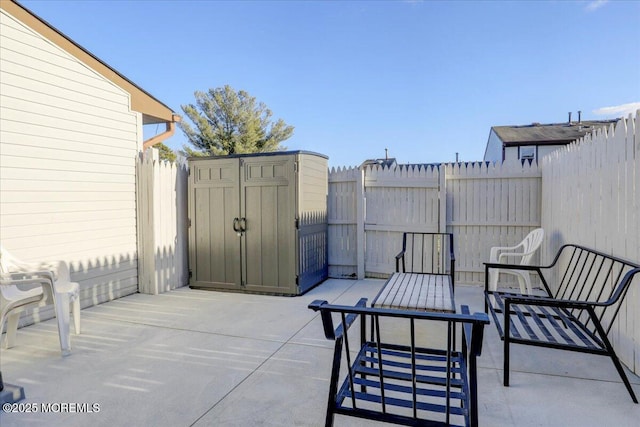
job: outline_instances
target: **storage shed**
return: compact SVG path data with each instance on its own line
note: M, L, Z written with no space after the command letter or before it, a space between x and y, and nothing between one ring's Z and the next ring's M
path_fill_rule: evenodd
M328 185L327 156L303 151L291 151L255 154L189 158L189 253L190 287L286 295L300 295L328 277L327 234L327 199Z

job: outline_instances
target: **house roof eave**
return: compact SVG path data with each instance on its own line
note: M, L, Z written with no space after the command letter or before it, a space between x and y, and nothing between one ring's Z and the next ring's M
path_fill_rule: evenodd
M558 145L566 145L580 138L574 138L576 139L552 140L547 140L525 141L511 141L503 142L503 147L512 147L531 146L535 146Z

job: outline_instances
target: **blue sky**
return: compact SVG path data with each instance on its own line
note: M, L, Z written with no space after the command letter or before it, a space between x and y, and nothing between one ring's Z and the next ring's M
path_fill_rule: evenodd
M482 160L491 126L562 122L581 109L583 119L608 119L628 114L629 108L640 108L640 1L351 1L140 1L22 0L22 4L182 115L181 105L193 102L193 92L228 85L250 93L296 130L293 137L283 143L289 149L315 151L329 156L329 166L354 166L369 158L383 158L386 150L401 163L424 163L453 161L457 152L461 161ZM166 144L177 150L187 141L179 129ZM164 130L163 126L146 128L145 139Z

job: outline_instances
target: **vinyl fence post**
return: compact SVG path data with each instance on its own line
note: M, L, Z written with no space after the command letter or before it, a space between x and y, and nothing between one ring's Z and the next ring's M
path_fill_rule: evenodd
M357 176L356 187L356 214L357 224L356 235L357 243L356 241L357 257L357 277L359 280L364 279L365 275L365 200L364 181L365 167L361 167Z
M446 178L447 164L442 164L438 167L439 179L439 233L446 233L446 225L447 199Z

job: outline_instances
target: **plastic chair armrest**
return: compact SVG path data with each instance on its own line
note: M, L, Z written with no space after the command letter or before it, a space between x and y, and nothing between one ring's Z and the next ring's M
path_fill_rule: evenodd
M522 243L518 244L519 245L508 247L492 247L490 251L490 261L493 262L497 262L499 258L499 256L504 252L511 251L515 250L524 245Z

